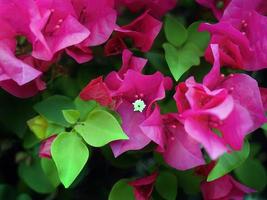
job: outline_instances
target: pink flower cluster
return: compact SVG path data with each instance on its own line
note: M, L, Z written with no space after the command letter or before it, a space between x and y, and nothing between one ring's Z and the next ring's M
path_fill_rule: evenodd
M45 83L42 79L43 73L47 71L51 65L55 65L63 53L67 54L79 63L90 61L93 57L92 47L104 44L110 37L113 32L117 32L105 47L107 54L113 54L110 52L121 52L126 46L123 41L125 37L133 40L134 46L143 51L148 51L161 28L161 22L152 16L160 17L177 4L172 0L162 1L163 6L153 3L143 3L139 0L126 1L114 0L29 0L22 1L16 0L0 0L0 21L1 25L0 38L0 87L12 94L18 97L26 98L34 95L46 87ZM119 12L115 8L115 3L117 9L123 7L127 7L132 11L143 11L144 13L130 24L120 27L116 23L117 16ZM123 46L113 45L118 40ZM136 4L138 4L138 10L134 9Z
M267 19L266 15L267 13L267 2L264 0L234 0L222 1L219 2L224 2L225 7L219 13L217 9L213 10L215 14L219 19L219 23L213 24L203 23L200 30L205 30L211 33L212 37L210 42L212 43L219 44L220 60L222 65L238 69L253 71L267 68L267 49L266 45L267 33L267 25L266 27ZM198 0L198 2L205 6L213 8L217 1L218 0ZM212 53L210 48L208 48L205 55L208 61L213 62Z
M125 39L131 39L133 46L143 52L149 51L162 26L159 19L177 4L175 0L47 0L0 0L0 87L15 96L24 98L32 96L45 89L46 85L42 78L43 74L53 65L55 65L62 55L66 54L80 63L89 62L93 57L92 48L104 44L104 53L108 56L122 53L122 65L119 71L113 71L105 77L99 77L93 80L81 91L80 96L84 101L93 100L117 112L122 120L122 128L130 139L114 141L110 145L115 157L131 150L139 150L152 143L156 146L154 150L162 155L164 159L170 166L179 170L185 170L197 167L208 168L204 159L203 148L214 162L224 153L242 149L245 136L257 129L267 122L265 114L267 110L267 88L260 88L256 80L244 73L238 73L226 75L221 73L221 66L225 66L248 71L254 71L267 68L267 3L263 0L196 0L201 4L211 9L219 21L217 24L202 23L199 30L210 32L211 36L210 44L205 53L205 59L213 64L211 71L206 75L201 83L196 82L194 77L189 77L186 81L179 83L175 88L174 100L177 106L178 112L162 114L158 103L165 98L165 93L173 88L173 80L159 72L148 75L142 73L147 60L133 55L126 44ZM212 182L203 182L201 187L205 199L241 199L244 194L252 192L252 190L236 182L229 174ZM138 199L149 199L158 173L151 176L129 183L135 188L134 192ZM128 9L133 12L143 12L140 16L127 25L120 26L115 23L122 9ZM50 157L50 146L54 137L50 137L42 144L40 155L44 157ZM203 171L201 175L208 176Z
M101 77L91 81L83 90L79 96L84 100L95 100L104 106L108 106L118 112L122 119L122 127L130 139L112 142L111 147L116 157L129 150L138 150L143 148L153 141L157 146L156 150L162 154L166 162L171 166L180 170L184 170L205 164L201 150L203 146L212 159L215 160L224 153L234 150L241 150L243 145L245 136L260 127L266 122L265 110L260 90L256 80L245 74L231 74L227 76L220 73L220 61L218 45L214 44L211 47L214 58L214 64L212 69L204 78L203 83L197 83L193 77L189 77L185 82L179 83L176 87L176 92L174 96L178 109L178 113L172 113L161 115L159 106L157 102L165 98L165 91L172 89L172 82L170 78L163 76L160 72L150 75L143 75L141 71L146 63L145 59L136 57L128 50L123 50L123 64L121 68L118 72L112 72L104 79ZM138 101L142 109L137 110L135 105Z
M240 73L225 75L221 73L219 44L210 44L214 64L211 70L204 78L202 83L197 83L193 77L189 77L185 82L179 83L176 87L176 92L174 96L177 105L178 113L161 114L158 102L165 98L165 91L172 89L172 80L168 77L164 77L160 72L150 75L142 75L142 69L146 63L145 59L134 56L129 50L125 49L122 54L123 64L118 72L113 71L104 79L100 77L90 82L80 93L80 97L84 100L94 100L105 106L109 107L119 113L122 119L122 127L129 139L112 142L111 147L116 157L129 150L140 150L152 142L157 146L156 151L161 153L166 163L179 170L185 170L206 164L202 151L203 147L212 160L216 160L224 153L242 149L245 136L262 126L267 120L265 115L266 109L266 89L259 87L257 81L245 74ZM218 199L242 199L245 194L255 191L242 185L233 179L229 174L212 182L203 182L201 187L205 200ZM150 198L155 180L155 175L130 183L134 188L136 199L145 200Z

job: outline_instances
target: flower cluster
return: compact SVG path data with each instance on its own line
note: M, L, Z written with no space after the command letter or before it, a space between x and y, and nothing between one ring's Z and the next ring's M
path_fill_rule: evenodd
M267 123L266 113L267 109L267 89L259 86L258 82L248 74L267 68L267 4L265 0L197 0L198 3L210 9L219 21L215 24L202 23L198 30L210 32L211 38L205 52L205 60L212 64L211 70L206 74L201 82L197 82L195 76L190 76L184 81L176 83L169 77L158 71L152 74L143 73L148 59L135 56L132 49L136 49L143 53L149 52L162 27L161 19L163 15L176 6L176 0L35 0L0 0L0 87L12 95L23 98L31 97L46 88L45 75L52 67L58 67L58 63L63 55L67 55L80 64L91 61L94 57L93 49L97 46L101 46L105 56L122 55L122 64L119 70L110 72L107 76L100 76L90 81L78 95L84 101L95 101L103 107L106 107L118 114L121 120L121 126L128 139L119 139L109 143L115 158L129 151L140 150L150 145L154 151L161 155L166 163L173 168L180 170L194 169L196 174L206 179L222 155L242 150L244 146L246 136ZM203 181L200 185L205 200L226 199L240 199L246 194L255 191L240 184L230 175L225 175L211 182ZM129 181L129 185L133 187L136 200L149 200L159 173L155 171L152 175L133 181ZM161 100L165 99L167 92L174 90L173 101L176 105L178 112L163 113L160 106ZM51 145L58 136L54 135L45 139L40 148L39 157L51 158ZM118 19L124 9L141 15L125 25L119 25ZM77 129L83 127L84 123L76 124L80 115L74 123ZM228 73L223 67L229 67L233 73Z
M160 6L156 3L143 3L137 0L130 3L117 0L65 0L52 1L50 0L27 0L22 2L17 0L8 1L0 0L0 20L1 26L0 39L0 84L1 88L18 97L26 98L32 96L45 89L46 85L42 78L43 73L47 71L51 66L56 65L61 56L65 53L74 59L79 63L83 63L89 61L93 58L93 53L92 48L105 43L110 37L113 32L115 32L114 37L110 39L105 48L107 56L115 52L121 52L127 45L123 42L124 38L129 38L133 41L133 45L143 51L148 51L161 28L161 22L153 16L159 17L176 5L176 2L172 0L164 1L164 7ZM137 2L138 6L138 10L145 12L130 24L119 27L116 22L120 7L127 7L136 13L137 9L132 9ZM120 46L115 42L119 42Z

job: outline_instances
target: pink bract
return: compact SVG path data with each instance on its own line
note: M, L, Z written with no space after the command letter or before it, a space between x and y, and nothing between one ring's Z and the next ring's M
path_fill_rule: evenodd
M200 30L205 30L210 32L212 36L210 43L219 45L220 59L222 65L234 68L247 70L250 71L254 71L266 68L267 64L267 57L266 55L267 49L265 44L266 42L267 29L265 25L267 21L266 13L267 7L262 0L253 1L245 0L232 0L224 12L224 14L218 24L211 24L205 23L201 25ZM205 55L208 62L213 62L213 60L211 48L208 48Z
M154 185L156 181L158 174L159 173L155 172L149 176L137 179L131 182L128 184L134 188L134 195L136 199L137 200L149 200L151 197L153 191Z
M228 199L240 200L244 199L245 195L255 192L256 191L252 189L245 186L241 184L235 180L229 175L226 175L214 181L210 182L202 182L201 186L201 190L204 198L204 200L230 200Z
M42 141L41 145L40 146L39 153L39 157L44 158L49 158L50 160L51 156L51 148L52 142L56 139L57 135L53 135L48 138Z
M198 142L202 144L212 159L216 159L225 152L229 150L227 146L229 145L233 150L239 150L242 148L245 136L256 129L262 126L266 121L264 110L259 88L256 81L247 75L241 74L233 74L226 76L220 74L220 68L218 46L212 44L211 49L213 50L214 62L212 70L204 79L203 84L196 83L192 77L190 78L184 83L179 84L176 90L175 98L179 112L184 124L187 133ZM246 88L242 87L246 84Z

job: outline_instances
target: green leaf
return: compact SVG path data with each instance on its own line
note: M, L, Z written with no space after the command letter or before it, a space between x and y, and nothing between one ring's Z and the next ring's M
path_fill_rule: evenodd
M75 133L68 133L64 132L60 134L59 134L55 140L53 142L51 147L51 151L52 157L55 162L58 172L60 180L66 188L68 188L79 174L86 163L89 157L89 151L87 147L83 142L81 138Z
M75 106L73 102L68 97L57 95L53 96L52 96L34 105L34 109L41 115L43 116L50 122L67 127L69 126L69 124L65 119L63 115L62 110L71 109L75 109Z
M63 126L52 123L49 123L46 131L46 138L47 138L55 134L58 134L64 131L65 130L65 126L64 128Z
M80 118L83 120L87 117L88 113L92 111L93 109L97 107L97 103L94 101L84 101L78 97L77 97L74 102L75 105L77 110L79 110L80 114Z
M261 128L265 131L267 131L267 123L265 123Z
M15 199L18 200L31 200L31 197L27 194L23 194L25 193L21 194Z
M120 180L116 183L114 185L109 195L109 196L108 200L120 200L124 199L131 200L135 200L135 198L133 193L133 189L129 184L128 186L127 180L123 179L121 180Z
M0 113L0 121L2 126L1 129L5 128L11 132L9 133L15 133L19 138L23 138L23 137L27 130L27 120L28 120L36 115L32 107L33 103L33 99L19 99L11 95L4 94L3 92L0 92L0 105L4 105L6 106L1 106Z
M195 195L200 192L200 184L202 181L201 177L196 175L196 173L192 170L182 171L178 171L176 170L175 172L177 176L179 181L182 184L179 184L179 188L180 186L186 194L190 195L194 194Z
M58 174L57 169L53 160L52 159L42 158L41 161L41 166L45 174L53 186L56 187L60 184L60 180Z
M117 140L119 140L128 139L115 117L106 111L102 110L96 110L98 111L94 111L89 114L86 120L83 124L75 126L75 130L79 133L88 144L95 147L100 147L105 145L112 141Z
M41 140L46 138L46 131L48 126L48 122L47 121L44 117L40 116L37 116L27 121L27 124L32 132L33 132L38 139L42 139Z
M170 16L167 16L165 22L165 24L164 29L167 40L173 45L177 47L181 46L186 40L187 38L187 31L184 26L180 23L174 18Z
M80 116L80 112L77 110L63 110L62 113L63 111L63 115L66 121L71 124L74 124L79 120Z
M200 63L199 54L200 54L199 50L196 46L191 43L178 50L170 44L166 43L162 45L165 51L165 58L172 74L176 81L178 81L182 75L194 65L199 65Z
M175 200L177 195L178 186L177 185L177 180L176 176L169 172L160 172L159 176L158 177L155 185L156 189L161 196L166 200Z
M234 171L237 177L241 182L249 187L250 187L257 190L258 191L263 191L266 186L267 180L267 176L266 171L264 167L258 160L248 159L242 165L236 169Z
M19 164L18 173L22 180L31 188L35 191L39 193L50 193L54 191L56 189L55 188L50 182L44 173L41 167L40 160L39 158L34 158L30 164L30 165L25 162Z
M212 181L217 179L227 174L233 170L238 167L248 158L250 150L250 147L248 142L245 142L242 150L240 151L234 151L229 154L230 153L226 153L220 157L215 166L209 174L207 180L208 181Z
M10 200L15 199L16 193L17 192L13 190L15 189L10 186L5 184L0 184L0 199L3 200Z
M210 36L208 32L202 32L198 31L198 28L201 22L193 22L188 28L188 37L187 42L189 42L195 44L203 53L205 49L206 49L210 40Z

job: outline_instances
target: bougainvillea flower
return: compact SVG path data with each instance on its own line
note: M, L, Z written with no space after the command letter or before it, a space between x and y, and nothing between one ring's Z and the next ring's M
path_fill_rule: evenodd
M197 166L204 165L205 163L202 155L201 148L200 144L195 141L184 129L184 127L180 121L179 122L179 117L175 114L168 114L163 116L163 122L160 124L163 124L164 138L164 149L158 148L158 151L161 152L166 163L175 168L179 170L185 170L193 168Z
M116 35L110 39L106 44L104 48L104 52L106 56L109 56L121 54L124 49L127 49L127 47L123 40L123 39Z
M147 59L142 58L134 56L133 57L133 53L127 49L125 49L122 54L122 65L119 71L118 72L119 75L122 76L130 69L134 69L133 70L138 72L142 72L143 69L147 62Z
M243 69L253 71L261 69L266 68L267 64L267 57L266 55L267 49L265 44L266 42L267 29L265 25L267 22L267 18L258 8L261 4L262 1L252 1L232 0L225 10L224 14L219 23L213 25L205 23L200 26L200 30L205 30L210 32L212 36L210 43L213 44L219 44L220 58L222 65L228 66L234 68ZM208 48L205 54L206 59L211 62L213 61L212 53L210 48Z
M138 72L141 72L147 61L147 60L139 57L133 56L133 53L128 50L124 50L122 56L122 65L119 71L110 73L106 79L104 83L102 76L97 78L93 80L81 91L80 95L81 99L85 100L86 101L90 100L94 100L96 101L103 106L110 106L113 102L111 97L111 93L109 89L114 90L119 88L122 81L124 77L124 74L130 69L134 70ZM120 82L117 85L116 82ZM108 89L107 85L108 83L109 87Z
M117 7L124 6L125 6L132 12L137 12L142 11L149 10L149 14L150 14L155 17L158 18L162 17L163 15L172 9L176 6L177 2L176 0L156 0L158 1L150 0L117 0L115 1L117 6Z
M231 199L236 200L240 200L244 199L245 195L255 192L256 191L252 189L245 186L241 184L235 180L229 175L225 175L225 176L210 182L202 182L201 185L201 189L203 196L204 200L226 200Z
M228 5L231 1L232 0L197 0L197 2L203 6L207 7L207 8L211 9L216 18L219 19L221 18L224 12L224 11Z
M72 4L74 7L76 14L78 17L79 22L85 26L90 32L90 34L87 39L83 42L84 45L91 46L95 46L100 45L107 41L110 36L112 33L116 25L116 21L117 15L116 11L113 9L114 5L114 0L96 0L98 1L92 0L72 0Z
M236 104L238 104L247 110L253 122L252 126L251 131L253 131L260 127L264 123L266 122L266 118L264 112L263 102L262 101L260 89L256 80L245 74L231 74L226 77L220 73L219 56L218 45L210 45L213 50L215 59L215 63L212 70L205 77L203 82L208 88L213 89L224 88L231 92L231 96L232 96ZM246 85L246 88L243 86Z
M112 99L108 88L104 82L102 76L93 80L82 90L80 94L80 98L86 101L90 100L94 100L98 102L99 104L103 106L107 106L111 104L112 103Z
M134 188L134 195L136 200L150 200L151 196L153 191L154 185L158 176L158 174L159 173L155 172L149 176L138 179L128 183L128 184Z
M214 60L213 70L204 78L204 84L196 83L192 77L190 78L184 83L179 84L176 89L175 98L179 112L184 121L185 131L198 142L202 144L213 160L228 150L228 145L235 150L239 150L242 148L245 136L266 122L263 106L259 89L256 81L247 75L241 74L230 75L227 77L220 75L220 68L218 46L212 44L211 49L213 50ZM246 88L242 87L246 84Z
M156 37L160 31L161 29L162 23L148 14L146 11L144 14L143 14L139 17L129 24L124 26L115 28L116 34L123 39L125 38L129 38L133 41L133 46L140 49L141 51L146 52L150 49Z
M77 45L69 47L66 49L66 53L71 57L77 62L80 64L83 63L90 61L93 57L93 53L91 49L87 47L80 45Z
M50 160L51 156L51 147L52 143L55 139L57 136L58 135L53 135L48 138L42 141L41 145L40 146L39 153L39 157L44 158L49 158Z
M88 36L83 42L78 45L75 45L75 47L68 48L67 53L75 59L79 63L83 63L88 61L92 59L92 52L88 47L100 45L107 41L116 26L116 22L117 12L113 9L114 5L113 0L97 0L99 1L91 0L73 0L72 3L74 7L76 15L80 23L89 30L90 34Z
M74 8L70 0L51 1L49 0L37 0L36 3L41 13L42 18L34 21L31 28L33 31L36 38L33 44L33 50L32 55L36 58L43 60L51 60L56 53L66 48L80 43L85 40L89 36L90 32L86 27L81 24L75 16Z
M116 102L116 109L122 118L122 127L124 131L128 136L130 140L124 141L116 141L111 144L112 149L115 156L118 156L124 152L131 150L137 150L142 148L146 146L151 141L153 141L159 145L163 147L163 139L159 131L155 131L155 127L150 127L151 121L157 123L159 118L160 118L160 114L157 106L153 109L154 104L165 97L165 90L170 88L172 84L170 78L165 78L162 74L158 72L152 75L143 75L139 72L129 69L125 74L123 80L119 83L120 85L117 89L111 92L113 98ZM141 101L145 104L145 108L142 112L138 111L134 111L135 109L133 103L137 101ZM107 81L107 85L109 88L109 84Z
M0 87L17 97L26 98L35 95L39 91L45 88L44 84L40 78L41 72L37 70L22 59L15 56L16 42L12 39L4 39L0 41Z

